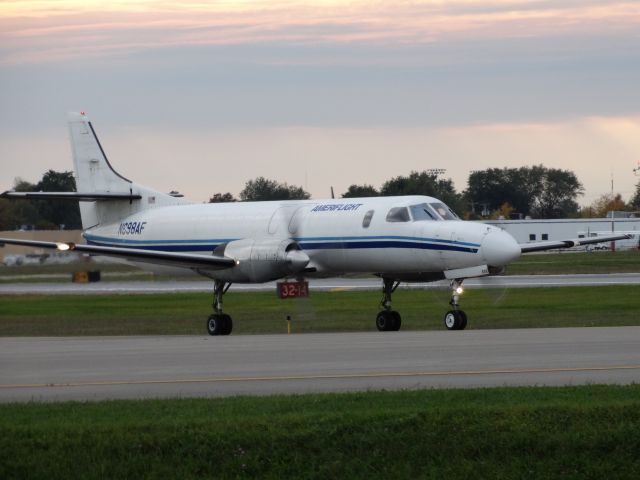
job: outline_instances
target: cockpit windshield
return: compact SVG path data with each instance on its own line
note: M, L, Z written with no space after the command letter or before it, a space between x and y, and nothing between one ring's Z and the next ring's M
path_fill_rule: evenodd
M439 220L429 205L425 203L421 204L415 205L409 207L411 212L412 217L414 221L433 220Z
M386 217L386 222L409 222L410 220L409 212L407 207L395 207L390 209Z
M443 203L439 202L433 202L429 204L443 219L448 220L458 220L459 218L450 208Z

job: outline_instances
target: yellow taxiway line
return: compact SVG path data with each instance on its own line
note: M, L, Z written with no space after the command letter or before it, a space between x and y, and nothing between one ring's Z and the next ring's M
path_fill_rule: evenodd
M543 368L515 369L443 371L411 372L381 372L341 374L293 375L245 377L238 376L163 380L128 380L96 381L57 383L9 384L0 384L0 389L7 389L57 387L115 386L122 385L147 385L170 384L242 382L267 381L289 381L335 379L359 379L393 377L427 377L450 376L463 376L509 374L554 373L630 370L640 370L640 365L616 365L612 366L588 367Z

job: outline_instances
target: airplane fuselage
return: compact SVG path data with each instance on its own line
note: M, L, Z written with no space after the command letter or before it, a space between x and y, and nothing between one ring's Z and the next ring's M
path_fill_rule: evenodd
M433 273L482 266L502 266L519 256L519 248L513 239L501 230L491 226L461 221L439 200L425 196L379 197L350 199L192 204L152 208L132 215L117 222L85 231L85 239L92 244L211 255L219 246L238 240L251 238L268 240L291 239L311 258L306 275L333 275L349 272L423 276ZM438 213L438 209L446 208L447 220ZM488 246L489 240L500 245ZM420 208L429 210L427 214L422 214Z

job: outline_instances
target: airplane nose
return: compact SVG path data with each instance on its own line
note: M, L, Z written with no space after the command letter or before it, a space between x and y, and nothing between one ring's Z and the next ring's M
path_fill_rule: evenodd
M482 253L487 265L497 267L506 265L520 257L521 253L521 248L511 235L501 230L493 230L485 236L481 244Z

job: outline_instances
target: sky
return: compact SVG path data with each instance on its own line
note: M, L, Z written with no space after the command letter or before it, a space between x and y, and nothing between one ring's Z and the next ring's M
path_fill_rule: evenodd
M304 187L315 198L327 198L332 186L339 195L352 184L371 184L378 187L388 178L433 168L444 169L461 192L472 170L536 165L573 170L586 189L579 202L585 206L612 188L628 200L640 179L633 171L640 163L640 1L553 0L319 1L94 1L0 0L0 190L10 188L17 176L36 183L47 169L72 170L66 123L67 111L87 111L111 163L126 177L163 191L178 190L194 201L206 201L214 192L230 192L237 196L247 180L262 176Z

